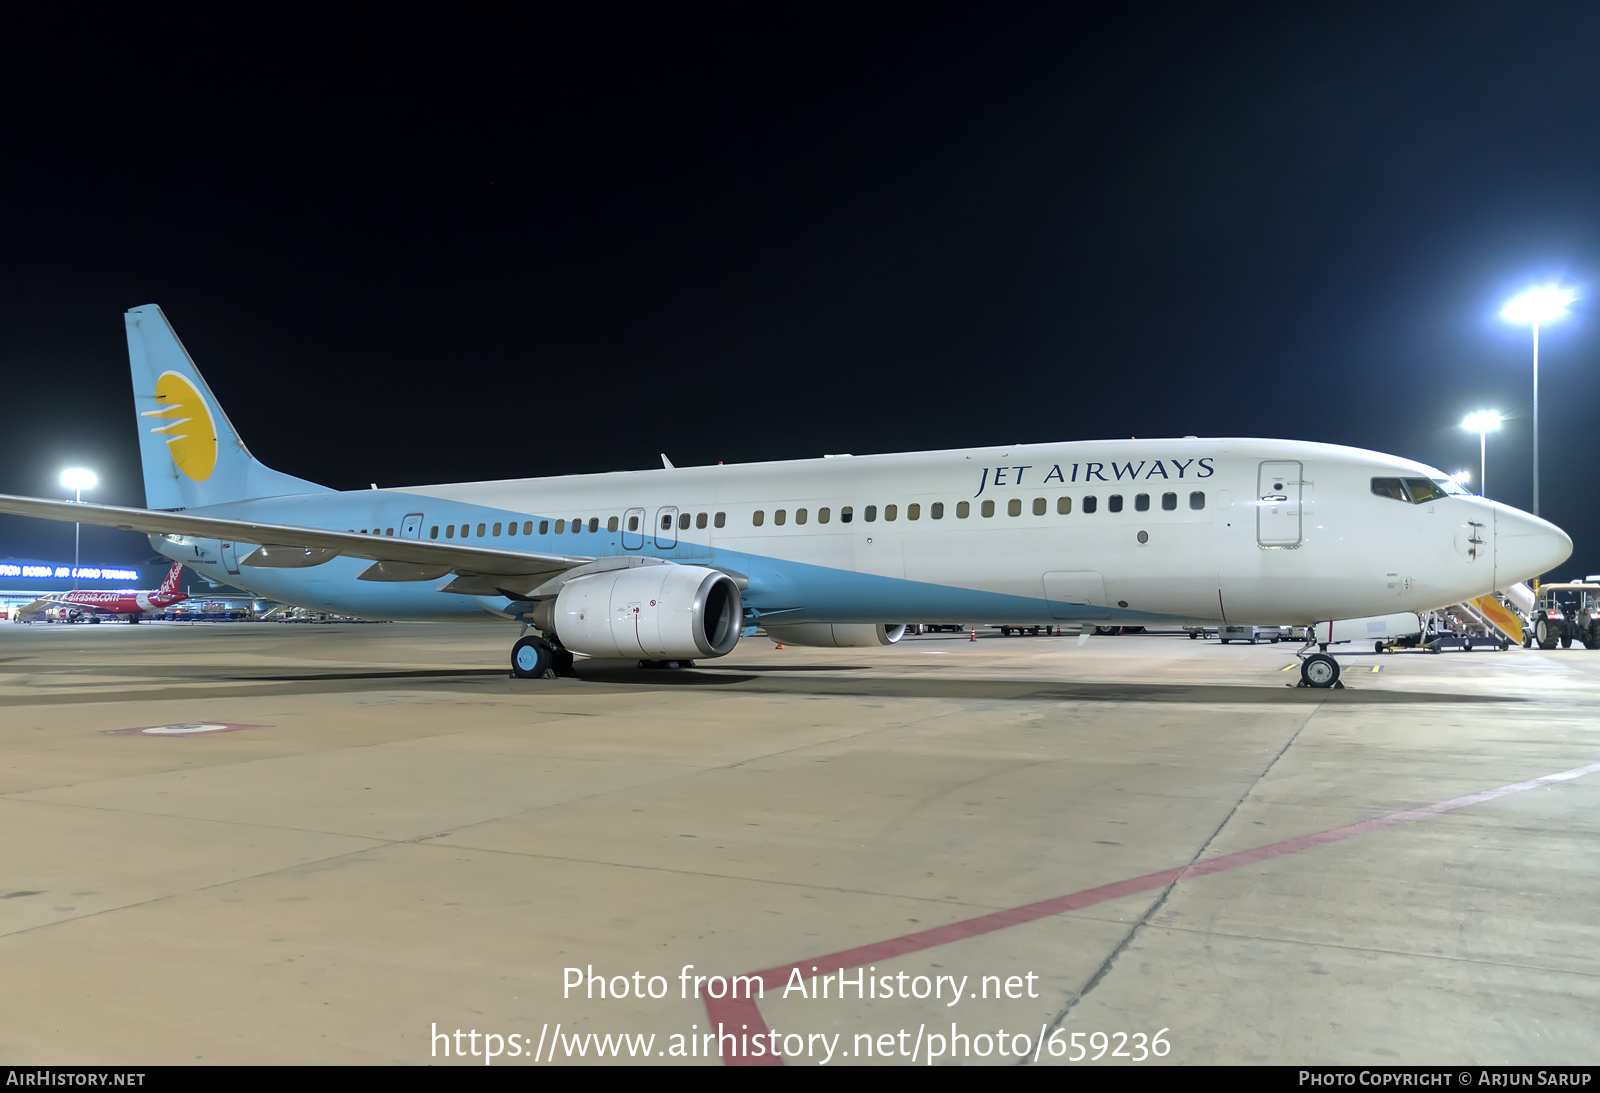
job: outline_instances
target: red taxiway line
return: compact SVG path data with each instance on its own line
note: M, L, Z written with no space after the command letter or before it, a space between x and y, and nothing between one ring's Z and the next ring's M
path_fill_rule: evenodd
M1013 927L1140 892L1163 888L1175 883L1257 863L1503 797L1600 772L1599 762L1573 769L1355 823L1132 878L878 942L752 973L749 978L761 981L762 990L783 988L797 969L805 979L862 966ZM755 1039L769 1032L756 999L728 997L717 999L701 994L713 1029ZM782 1065L781 1058L768 1054L754 1056L724 1051L722 1060L729 1065Z

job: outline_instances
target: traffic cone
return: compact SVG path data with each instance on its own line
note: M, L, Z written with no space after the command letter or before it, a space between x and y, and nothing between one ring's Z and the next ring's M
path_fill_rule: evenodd
M976 642L976 631L975 627L971 629L971 634L969 640L971 642Z
M776 645L776 649L783 650L787 647L780 643Z

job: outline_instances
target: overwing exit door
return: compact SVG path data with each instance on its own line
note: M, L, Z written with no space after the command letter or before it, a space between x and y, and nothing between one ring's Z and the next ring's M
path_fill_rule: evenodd
M1296 548L1302 540L1302 508L1303 466L1299 461L1264 461L1259 466L1257 500L1257 534L1260 547Z
M625 511L622 523L622 545L625 550L642 550L645 532L644 524L646 519L645 508L631 508Z
M401 532L402 537L413 539L419 539L424 515L420 513L413 513L405 516Z
M655 545L658 549L667 550L675 548L677 544L678 509L674 506L667 506L657 510L654 534Z

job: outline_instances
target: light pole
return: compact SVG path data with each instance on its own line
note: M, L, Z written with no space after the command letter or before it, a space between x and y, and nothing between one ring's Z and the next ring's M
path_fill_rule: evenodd
M1469 415L1462 423L1463 429L1480 432L1480 461L1479 496L1486 496L1486 432L1499 429L1503 419L1498 413L1491 411L1479 411Z
M85 489L93 489L97 484L97 476L93 471L82 468L69 468L61 472L60 483L63 488L74 490L74 503L81 503L81 492ZM75 547L73 571L74 591L78 588L79 552L81 523L75 521Z
M1514 323L1529 323L1533 328L1533 514L1539 516L1538 369L1538 334L1540 324L1556 320L1567 314L1567 308L1578 296L1574 290L1552 285L1524 292L1509 302L1501 311L1501 317Z

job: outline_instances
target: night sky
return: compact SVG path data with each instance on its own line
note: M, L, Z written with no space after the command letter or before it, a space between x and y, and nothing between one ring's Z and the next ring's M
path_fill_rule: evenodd
M1458 423L1478 407L1513 415L1489 443L1489 495L1531 506L1531 337L1496 314L1517 289L1559 279L1589 297L1541 336L1542 507L1578 548L1559 576L1600 571L1600 330L1600 5L1472 2L1430 5L1269 5L1250 10L1136 6L1091 20L1054 5L874 6L557 6L509 24L471 10L350 27L281 13L238 25L91 18L9 24L1 74L0 269L8 320L0 326L0 492L56 496L59 468L81 462L103 474L92 501L143 504L121 312L161 304L252 450L268 465L339 489L653 467L664 450L679 465L1134 435L1273 436L1358 445L1477 473L1477 438ZM0 516L0 555L70 558L71 528ZM142 536L85 528L85 562L148 557Z

